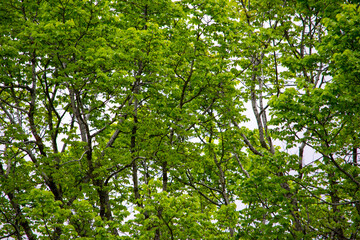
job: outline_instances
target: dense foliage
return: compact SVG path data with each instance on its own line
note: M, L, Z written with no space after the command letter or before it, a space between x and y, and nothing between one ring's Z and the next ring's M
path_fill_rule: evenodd
M360 172L358 154L360 139L360 5L354 1L324 0L124 0L120 1L102 0L0 0L0 238L35 239L360 239Z

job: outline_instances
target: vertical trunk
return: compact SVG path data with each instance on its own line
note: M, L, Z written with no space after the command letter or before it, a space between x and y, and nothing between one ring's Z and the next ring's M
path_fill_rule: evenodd
M87 143L88 141L88 135L87 126L85 120L82 115L81 108L79 105L80 100L79 98L79 94L76 93L76 90L69 88L70 97L72 109L78 124L80 129L80 133L82 141Z
M28 115L31 132L34 137L36 141L37 146L41 155L46 157L47 155L44 144L42 139L39 135L36 127L36 123L34 117L36 111L37 99L37 89L36 58L35 50L32 55L31 65L32 67L32 79L31 96L31 100ZM55 200L62 201L62 191L61 187L56 184L51 173L46 177L45 182L50 189L54 196ZM24 219L20 219L20 223L27 235L32 233L30 231L29 226ZM55 239L59 239L63 230L59 227L55 227L52 238ZM19 206L17 204L13 206L19 209L15 211L21 211Z
M163 182L162 190L165 191L167 191L167 184L168 180L167 169L167 163L165 160L162 164L162 168ZM154 240L159 240L161 237L161 233L159 229L156 229L155 234ZM162 219L162 213L163 209L161 207L158 209L157 216L160 219Z
M221 193L225 202L225 205L229 205L230 203L230 202L226 189L226 182L225 175L220 163L217 159L215 153L214 154L214 161L219 171L219 177L221 188ZM233 227L229 227L230 235L232 237L234 236L235 232L235 231Z
M251 102L254 114L257 122L259 133L259 139L261 146L267 150L267 151L273 155L275 154L275 150L272 141L271 137L267 134L267 120L265 110L263 106L263 100L261 91L263 86L262 79L258 79L259 89L260 90L259 95L259 103L260 113L258 110L257 102L257 98L255 86L252 86L251 93ZM301 232L305 233L305 232L302 226L298 212L298 201L291 192L290 185L286 182L279 185L283 188L289 192L284 195L289 201L292 206L290 213L294 220L295 224L294 228L296 232ZM255 72L252 77L252 81L254 85L257 77L258 66L261 60L256 60L255 56L252 60L254 63L253 71ZM276 175L280 176L284 176L284 173L281 172ZM267 139L268 144L266 142ZM270 147L268 147L269 143Z
M275 149L271 138L268 133L267 119L266 112L266 108L264 108L263 103L263 94L262 96L263 87L264 83L262 77L258 77L259 91L259 107L260 113L259 113L261 118L264 129L265 134L267 142L268 142L270 150L269 148L269 151L273 154L275 154Z
M101 181L101 183L98 183L99 187L99 189L97 190L99 198L100 206L100 215L103 220L110 221L114 218L112 218L112 213L111 209L109 193L108 191L104 189L104 185ZM112 228L111 231L111 232L114 236L118 236L118 233L116 228Z
M299 177L301 180L303 175L301 171L303 167L303 163L304 149L306 145L306 143L307 142L303 141L299 148L299 169L300 175L299 173Z
M161 234L160 235L160 230L157 228L155 233L154 240L160 240Z
M103 220L112 220L112 216L111 209L109 201L109 196L108 191L107 191L103 189L103 185L99 183L95 184L100 188L97 191L99 197L100 207L100 215Z
M138 169L136 161L135 160L132 164L132 172L133 184L133 188L135 200L139 207L140 206L142 205L136 200L138 200L140 199L139 187L138 178Z
M161 190L166 191L167 191L168 176L167 161L164 161L162 165L163 185L163 189Z
M337 183L335 174L331 169L327 171L327 173L329 181L329 193L331 200L333 204L331 207L334 215L333 218L334 222L338 225L341 220L342 216L339 216L340 211L338 208L337 204L341 203L340 202L340 198L338 197L337 188ZM343 230L341 226L338 226L333 229L331 234L332 238L341 239L348 239L346 238L345 238ZM330 163L330 158L327 156L323 156L324 158L324 162L326 163Z
M31 61L32 69L32 79L31 96L31 100L28 115L31 132L36 141L36 144L40 152L43 156L47 156L46 155L44 148L45 148L41 138L38 133L36 128L36 124L34 119L34 115L36 110L36 105L37 105L36 101L37 97L37 85L36 64L36 59L35 52L34 52L32 57L33 57Z
M358 149L355 145L353 148L353 162L354 166L358 166L358 159L357 161L358 150L356 149ZM355 204L355 205L357 213L360 215L360 204L357 200ZM353 177L355 177L359 176L357 175L355 176Z
M332 210L334 215L333 219L336 224L340 224L338 223L342 221L341 220L342 216L339 216L340 210L339 210L337 205L335 204L339 204L340 203L340 199L338 196L336 188L337 183L335 179L334 180L335 174L333 173L329 173L328 176L329 177L330 189L329 193L331 198L331 201L334 205L332 205ZM340 226L334 228L333 231L332 235L337 237L335 238L337 239L347 239L344 235L343 228Z
M26 234L27 238L31 240L36 239L35 236L32 231L28 221L24 216L18 203L17 203L13 192L9 192L5 194L8 196L11 205L16 214L15 223L16 224L11 223L15 230L15 234L17 239L22 239L21 232L20 228L22 228ZM7 180L8 180L8 176L5 172L1 164L0 165L0 175L1 175Z
M352 155L353 159L353 163L356 167L358 162L357 160L357 157L358 153L357 148L355 145L353 148Z
M13 193L7 193L8 198L9 196L10 202L11 204L16 213L16 223L17 223L21 226L24 231L26 235L29 240L35 240L36 238L30 227L29 222L24 216L18 203L16 202L15 197ZM20 239L22 239L21 237Z
M251 102L254 114L257 122L259 133L259 139L260 143L263 148L268 149L264 136L264 130L260 115L257 108L257 102L255 90L255 87L253 87L253 88L251 91ZM256 77L256 76L254 74L253 79L254 81ZM254 71L257 71L257 68L254 68Z
M133 98L134 102L133 121L134 126L132 128L132 133L131 138L130 149L132 157L132 159L135 159L136 147L136 141L137 125L138 121L137 116L138 104L138 100L136 96L139 92L139 87L137 82L135 82L134 90L134 94ZM140 206L140 202L139 204L138 201L140 198L139 188L138 177L138 169L137 162L136 160L132 162L132 172L133 188L135 200L137 202L138 206ZM141 72L141 68L139 71Z

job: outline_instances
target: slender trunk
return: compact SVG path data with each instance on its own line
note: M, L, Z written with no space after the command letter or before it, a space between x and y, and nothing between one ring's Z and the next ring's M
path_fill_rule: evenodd
M261 118L265 134L266 138L267 141L270 147L269 151L273 154L275 154L275 149L270 136L268 133L267 118L266 114L266 110L263 105L263 94L262 96L263 87L264 83L262 77L258 77L259 91L259 103L260 113L259 113Z
M221 193L225 202L225 205L229 205L230 203L229 197L226 190L226 182L225 175L220 163L217 159L215 153L214 154L214 161L219 171L219 177L221 188ZM233 227L229 227L230 235L232 237L234 236L235 232L235 231Z
M331 169L327 169L326 172L328 177L329 183L329 194L331 199L331 203L332 203L331 207L333 214L333 218L334 222L338 225L341 220L342 216L339 216L340 211L337 206L340 202L340 198L338 197L337 190L337 186L338 182L336 180L335 172ZM343 230L341 226L336 226L336 227L332 229L331 236L332 239L347 239L344 235ZM323 155L323 159L325 164L329 165L331 162L332 155L328 156L327 155ZM323 145L323 147L328 147L327 145Z
M358 153L357 146L354 146L353 149L353 162L354 166L358 166L358 162L357 157ZM358 214L360 215L360 203L357 201L356 201L355 206ZM353 176L356 177L358 177L358 175ZM354 199L356 200L358 199Z
M255 87L252 87L251 94L251 102L254 114L257 122L259 133L259 139L260 143L263 148L268 149L264 136L264 130L262 121L259 113L257 107L257 100L255 91ZM256 76L254 73L253 79L255 82ZM254 68L254 71L257 71L257 68Z
M329 193L331 198L331 202L333 203L332 207L331 205L334 216L333 219L336 224L339 225L339 222L341 222L341 220L342 216L339 216L340 211L338 208L337 204L341 203L340 202L340 198L339 198L337 193L336 186L338 184L336 180L335 181L335 176L334 172L329 172L328 174L329 182L329 186L330 190ZM334 236L336 236L336 239L348 239L344 236L344 232L343 229L340 224L340 226L334 228L332 234Z
M16 214L14 215L16 216L15 220L15 224L10 224L14 227L15 231L15 234L17 239L22 239L20 227L22 227L27 237L27 238L31 240L36 239L35 236L32 231L28 221L24 216L18 203L17 203L13 192L9 192L5 194L8 196L11 205ZM7 180L8 180L8 176L5 172L1 164L0 165L0 175L1 175Z
M10 202L11 204L16 213L16 223L17 223L21 226L24 231L26 235L29 240L34 240L36 239L35 235L32 230L29 224L29 222L24 216L18 203L16 202L15 197L13 193L7 193L8 198L9 196Z
M299 176L299 178L302 179L303 175L303 173L301 172L303 168L303 163L304 149L306 145L306 143L307 142L303 141L299 148L299 173L300 171Z
M135 159L136 147L136 143L137 123L138 121L137 116L138 104L138 100L135 95L139 93L139 85L138 87L136 82L135 84L136 84L134 88L134 95L133 97L134 101L133 122L134 126L132 128L132 133L131 138L130 149L132 157L132 159ZM140 205L141 204L137 201L140 199L139 187L138 178L138 167L137 162L136 160L132 162L132 172L133 188L135 200L137 203L139 207Z
M164 161L162 165L163 181L163 186L162 190L164 191L167 191L168 177L167 161Z

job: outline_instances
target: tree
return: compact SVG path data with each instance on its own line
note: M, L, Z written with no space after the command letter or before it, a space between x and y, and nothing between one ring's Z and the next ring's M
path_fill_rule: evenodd
M172 1L168 0L146 1L60 1L56 0L26 1L1 1L0 76L0 145L0 208L1 236L19 239L193 239L308 239L315 238L354 239L358 238L360 206L358 194L360 183L358 171L359 124L358 117L358 64L359 6L354 3L327 0L321 1ZM247 106L254 115L254 129L245 127ZM312 162L309 153L314 152L319 158ZM296 146L298 154L288 152ZM278 147L279 142L288 146L284 149Z

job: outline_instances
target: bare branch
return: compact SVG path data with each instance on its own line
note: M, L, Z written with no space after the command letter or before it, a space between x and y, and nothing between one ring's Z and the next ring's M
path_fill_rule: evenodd
M132 166L133 163L138 159L147 159L144 157L139 156L134 158L133 158L131 162L128 164L127 164L118 170L109 175L106 179L104 183L105 187L108 184L109 180L117 174Z
M254 154L261 156L263 156L263 154L255 149L247 138L243 133L239 134L241 135L244 141L244 142ZM241 130L238 124L233 120L234 121L232 121L235 126L240 130Z
M236 154L236 149L234 145L234 151L233 153L235 157L236 158L239 165L241 169L247 177L248 178L250 178L250 176L248 172L246 171L241 162L239 158L237 152Z
M59 166L61 167L67 164L74 162L80 162L85 155L89 150L85 150L87 151L84 151L80 158L76 160L71 160L64 163Z

